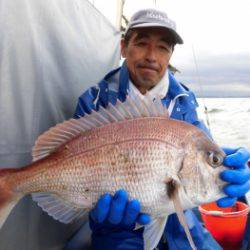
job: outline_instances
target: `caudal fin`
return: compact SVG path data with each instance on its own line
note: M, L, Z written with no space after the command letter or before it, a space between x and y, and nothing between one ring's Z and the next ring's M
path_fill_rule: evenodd
M18 170L8 169L2 169L4 170L0 170L0 228L1 228L13 208L18 202L20 199L22 195L19 194L13 191L13 186L9 180L11 179L11 175L14 175L12 174Z

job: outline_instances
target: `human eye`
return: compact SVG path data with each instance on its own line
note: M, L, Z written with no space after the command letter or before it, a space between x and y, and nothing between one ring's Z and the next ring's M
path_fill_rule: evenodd
M147 38L148 37L137 37L139 38L135 39L134 44L135 42L135 45L139 47L143 47L147 46L147 45L149 42Z
M163 45L159 45L159 48L163 50L168 51L169 50L168 47L167 47Z
M139 47L145 47L147 44L148 43L144 40L139 40L135 42L135 45Z
M159 50L165 53L171 53L171 47L170 47L166 45L159 45L158 48L159 46Z

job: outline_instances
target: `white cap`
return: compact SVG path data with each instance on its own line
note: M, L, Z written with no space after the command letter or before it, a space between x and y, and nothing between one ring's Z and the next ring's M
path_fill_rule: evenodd
M127 31L131 29L137 28L148 27L160 27L165 28L171 33L172 33L174 40L174 42L179 44L183 44L183 40L182 39L176 31L176 26L175 22L168 18L167 14L164 12L154 9L144 9L135 13L131 18L126 29L125 34L126 36Z

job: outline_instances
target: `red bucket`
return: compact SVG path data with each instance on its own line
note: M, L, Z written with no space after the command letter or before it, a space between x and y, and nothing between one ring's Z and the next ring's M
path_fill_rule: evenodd
M225 208L221 208L217 206L215 202L207 204L198 207L201 214L202 219L207 229L212 235L217 242L222 246L224 250L240 250L243 238L247 220L247 215L249 211L249 207L247 204L240 202L236 202L235 206Z

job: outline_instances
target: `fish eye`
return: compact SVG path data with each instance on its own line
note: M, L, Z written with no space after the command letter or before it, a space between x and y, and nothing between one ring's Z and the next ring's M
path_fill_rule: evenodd
M223 157L220 155L213 152L209 152L208 155L208 161L209 165L210 165L215 168L221 166L223 162Z

